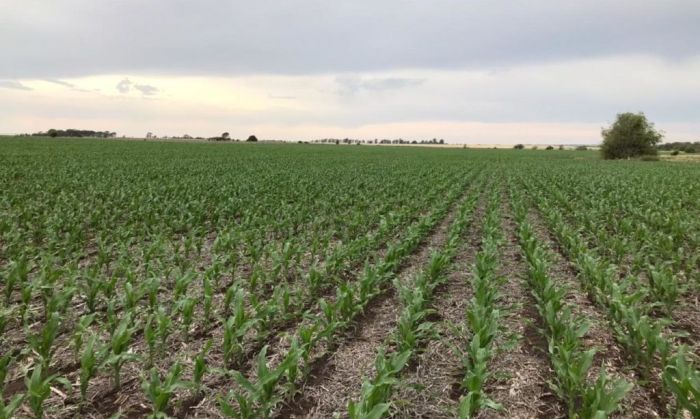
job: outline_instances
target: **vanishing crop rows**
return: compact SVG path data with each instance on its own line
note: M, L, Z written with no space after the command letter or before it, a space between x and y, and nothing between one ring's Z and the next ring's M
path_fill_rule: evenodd
M0 417L109 417L116 413L131 417L421 417L700 417L700 311L699 298L700 171L697 166L633 162L612 164L562 151L556 160L544 152L410 149L289 145L185 144L88 141L8 140L0 143L0 302Z

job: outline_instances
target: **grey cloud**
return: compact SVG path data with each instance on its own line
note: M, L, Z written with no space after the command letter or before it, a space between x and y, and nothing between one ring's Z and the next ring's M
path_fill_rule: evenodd
M26 86L19 82L14 80L0 80L0 88L4 88L20 90L27 90L25 91L34 90L30 87Z
M152 96L159 92L158 88L154 86L146 84L141 84L136 82L132 82L129 78L123 78L116 86L117 91L122 94L126 94L130 92L132 88L138 91L145 96Z
M351 2L323 2L316 0L261 0L254 3L241 0L221 1L178 2L176 8L170 0L107 2L83 0L61 0L31 3L26 0L6 0L0 23L1 77L11 79L41 77L55 78L96 74L134 73L227 75L268 73L283 74L325 74L382 71L400 68L423 69L496 68L547 61L558 61L623 54L643 54L678 60L700 54L700 2L693 0L642 1L634 0L591 0L583 2L542 0L497 2L486 0L465 1L461 0L410 1L402 0L358 0Z
M120 81L116 86L117 91L119 91L119 93L125 94L129 92L131 87L132 83L128 78L125 78Z
M133 87L144 95L149 96L155 95L160 90L156 87L151 85L139 84L134 84Z
M59 85L73 89L77 88L74 84L58 79L45 78L44 81Z
M44 81L66 87L73 91L85 93L90 93L91 91L92 90L81 88L80 88L74 84L58 79L43 79Z
M363 90L370 91L375 91L396 90L412 86L423 84L426 80L425 78L401 78L397 77L377 78L363 78L356 76L343 76L335 78L335 82L338 87L337 93L341 95L353 95Z

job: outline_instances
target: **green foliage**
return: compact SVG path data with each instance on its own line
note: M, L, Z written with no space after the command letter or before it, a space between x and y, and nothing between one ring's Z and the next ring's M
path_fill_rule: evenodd
M165 378L161 378L156 369L151 369L150 375L143 378L142 386L145 393L152 404L152 413L148 417L155 418L167 418L166 410L169 402L174 393L180 389L187 389L192 387L192 383L181 379L182 371L182 365L177 362L171 366Z
M363 382L360 398L358 402L350 401L348 405L348 415L351 419L368 418L380 418L387 412L390 406L385 402L389 399L393 387L397 381L397 375L403 368L412 354L410 350L386 356L382 347L379 352L375 362L375 376L371 380Z
M96 374L101 362L106 354L108 347L100 344L96 336L92 335L89 339L80 358L80 388L81 398L84 402L86 398L89 382Z
M656 145L661 142L663 135L655 129L653 123L649 122L643 113L622 113L617 115L616 120L610 127L602 130L603 142L601 148L601 152L604 159L620 159L648 155L655 155L657 152Z
M115 389L121 388L120 373L122 367L126 362L133 361L138 359L138 355L130 352L129 347L133 335L136 330L132 325L132 318L128 315L121 320L111 336L110 345L110 351L105 363L112 367L113 371L113 381Z
M246 357L274 339L280 351L265 359L273 381L263 385L253 373L232 384L237 390L220 403L231 416L262 417L278 414L280 406L297 398L324 352L332 352L374 300L394 285L399 301L397 326L383 343L385 365L404 352L411 356L388 383L373 375L365 380L374 386L352 408L358 415L383 416L403 407L394 394L407 367L431 339L445 339L445 322L433 316L435 293L447 277L452 259L468 245L479 247L473 265L467 273L473 298L467 301L456 356L462 364L459 413L463 418L487 414L484 409L498 407L484 390L492 375L491 362L498 355L503 311L500 288L508 278L498 278L502 237L500 210L512 197L501 196L505 182L521 193L518 217L541 216L575 270L582 287L609 322L609 328L639 375L659 383L672 415L697 416L697 359L678 344L696 336L676 336L678 307L685 309L698 288L698 165L688 164L607 164L592 153L519 153L507 151L349 147L303 147L267 144L257 146L3 139L0 143L0 183L7 186L0 195L0 322L1 372L12 380L22 369L70 372L81 393L81 408L91 410L103 397L93 387L97 376L110 374L115 382L133 382L139 372L161 367L157 380L148 374L143 381L158 394L167 394L168 369L184 350L188 363L176 381L192 380L191 399L209 398L217 389L206 389L209 374L247 366ZM552 388L582 416L614 415L628 386L602 373L593 378L590 348L581 342L585 327L560 286L553 286L547 275L550 261L531 231L518 229L544 333L553 370ZM448 214L455 219L446 232L439 230L445 242L414 275L395 277ZM22 399L21 416L41 404L42 383L35 383L35 396L18 398L14 381L0 409L8 417ZM483 232L477 243L466 237L474 208L486 200L486 217L473 220ZM211 354L191 344L210 339L219 348ZM131 394L119 388L105 389L121 400ZM51 401L59 417L74 412ZM65 403L78 402L77 388ZM282 371L276 367L287 358L291 360ZM661 381L651 374L662 371Z
M25 385L27 390L26 399L29 403L30 407L36 418L43 418L44 414L44 408L43 404L50 394L52 383L56 382L70 389L70 384L66 379L55 374L49 375L44 374L41 364L37 364L33 369L31 375L28 374L25 378ZM11 401L10 408L13 403Z
M256 357L256 379L251 381L238 371L233 371L233 377L243 390L240 392L235 390L229 395L229 399L234 396L238 403L239 411L235 410L226 399L220 398L219 405L223 414L228 417L250 418L269 417L273 407L282 400L281 396L275 393L275 389L278 383L286 374L289 368L297 364L300 355L298 351L289 352L278 366L272 368L268 367L267 349L265 345Z
M0 419L11 419L15 417L15 413L19 408L24 400L25 395L22 394L13 396L7 403L1 396L0 398Z

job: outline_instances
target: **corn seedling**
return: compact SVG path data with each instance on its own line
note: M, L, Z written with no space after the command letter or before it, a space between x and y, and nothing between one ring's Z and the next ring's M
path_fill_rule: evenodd
M85 402L90 380L95 376L109 348L99 342L96 336L91 335L87 342L83 351L80 357L80 388L81 400Z
M95 318L95 314L83 315L79 320L73 333L72 340L75 361L79 363L80 354L82 350L83 338L88 331L89 326L91 325Z
M26 399L29 403L30 407L36 418L43 418L44 414L44 408L43 404L50 394L52 383L56 382L70 389L70 384L66 379L55 374L46 376L43 372L41 364L37 364L33 369L31 375L25 376L25 385L27 390Z
M122 366L127 362L139 359L137 355L129 351L129 347L133 334L137 329L131 325L132 322L131 317L127 315L119 323L117 327L111 336L110 345L110 351L105 362L108 365L112 368L114 388L118 390L121 386L120 379L120 373Z
M152 404L152 412L149 418L167 418L166 410L167 410L169 401L175 392L180 389L187 389L192 387L192 383L181 379L182 371L182 367L180 363L176 362L169 370L166 376L162 379L156 369L151 369L149 376L144 377L142 384L143 389Z
M233 371L234 380L241 386L243 392L234 391L233 394L238 402L239 408L238 412L224 399L219 399L219 405L223 414L229 417L237 417L252 418L261 417L268 418L274 407L282 400L281 396L275 394L275 388L280 380L284 377L290 367L298 362L299 352L295 351L289 353L278 366L271 368L267 366L267 346L264 346L256 358L256 381L251 381L237 371Z
M356 402L351 400L348 404L348 415L351 419L366 418L370 417L375 418L379 418L388 412L390 406L387 402L390 398L392 389L397 380L398 373L403 369L411 355L410 351L385 355L384 349L381 348L375 361L375 369L376 373L374 379L363 381L360 399Z
M192 380L195 391L196 394L200 394L202 390L202 381L204 376L208 369L206 362L206 355L211 347L213 342L210 339L202 348L194 359L193 364L193 380Z

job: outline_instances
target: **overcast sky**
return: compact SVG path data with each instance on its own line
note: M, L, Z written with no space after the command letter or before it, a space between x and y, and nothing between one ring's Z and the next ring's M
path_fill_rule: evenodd
M129 136L144 136L148 130L159 135L217 135L226 130L234 137L305 139L330 137L423 139L437 137L453 142L480 143L597 143L601 127L610 123L619 111L644 111L667 136L667 140L700 140L700 0L537 1L397 0L176 1L0 0L0 133L35 132L53 127L110 130Z

